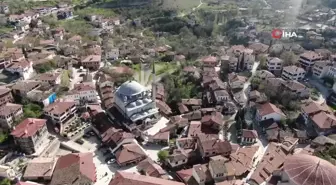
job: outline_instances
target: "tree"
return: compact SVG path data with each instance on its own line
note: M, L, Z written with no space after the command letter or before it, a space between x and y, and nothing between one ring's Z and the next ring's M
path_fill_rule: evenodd
M158 152L157 155L160 161L163 161L161 162L165 161L169 154L167 150L162 150Z
M0 183L0 185L11 185L11 183L10 179L4 178L6 179L3 179Z
M257 59L260 63L259 64L259 68L264 70L267 69L267 60L266 56L262 55L258 55Z
M281 59L283 60L284 66L295 65L296 61L297 63L296 56L293 52L289 51L284 51L286 52L283 52L280 56Z
M24 117L27 118L38 118L42 115L43 111L41 106L37 104L31 103L27 103L29 104L24 105L23 109L24 113Z
M0 143L2 143L8 139L8 133L4 132L0 132ZM1 184L0 183L0 185L1 185Z

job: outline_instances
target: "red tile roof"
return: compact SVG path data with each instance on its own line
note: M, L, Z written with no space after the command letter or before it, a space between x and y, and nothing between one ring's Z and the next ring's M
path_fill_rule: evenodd
M258 138L258 135L256 130L251 130L243 129L242 136L242 137L247 138Z
M3 116L8 116L12 114L21 109L22 109L23 106L19 104L7 103L2 107L0 107L0 115Z
M43 119L28 118L24 120L18 125L17 125L11 133L12 136L19 138L25 138L30 137L36 134L36 132L44 126L46 125L47 120Z
M109 185L184 185L183 183L179 182L162 179L153 177L140 175L133 173L117 171L114 178L110 181Z
M311 118L316 124L319 128L324 129L328 129L334 127L336 127L336 117L332 114L330 114L325 112L321 112L317 114L311 116Z
M74 102L56 102L52 104L51 104L48 106L44 108L44 111L49 113L52 114L60 115L65 112L72 107L75 106L76 103Z
M261 105L258 110L259 110L260 117L261 116L265 116L273 113L277 113L284 116L286 115L277 107L273 104L271 103L265 103Z
M118 164L125 164L125 163L143 158L146 158L147 156L146 154L141 147L136 144L132 144L134 143L130 144L125 144L117 150L115 154Z
M87 181L95 182L96 180L96 168L94 163L93 162L93 154L91 153L73 153L63 156L62 156L58 159L50 185L55 185L74 184L74 182L83 180L84 178L84 181L89 180Z

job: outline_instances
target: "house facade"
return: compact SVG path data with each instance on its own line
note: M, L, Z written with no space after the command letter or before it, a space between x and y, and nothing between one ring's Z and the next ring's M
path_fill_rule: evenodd
M11 134L14 138L15 143L19 146L21 150L27 154L32 154L36 152L40 152L44 148L46 147L46 142L49 135L46 124L47 120L42 119L28 118L19 123L19 124L15 127L11 133Z
M6 68L4 69L7 71L13 74L16 74L20 76L24 79L29 79L33 73L34 72L32 64L32 62L24 60L20 61L14 62Z
M98 100L98 93L95 88L93 84L89 83L82 83L80 84L76 84L74 88L75 89L73 89L67 93L66 98L77 103L78 105L87 102L97 102Z
M98 70L100 66L101 59L101 55L90 55L88 56L81 61L81 65L85 68L91 69L94 70Z
M7 103L13 102L14 101L11 91L11 89L5 87L1 87L0 90L0 107L6 104Z
M307 51L300 55L299 62L303 68L308 69L306 70L310 70L313 67L315 63L322 60L324 58L321 55L315 52L311 51Z
M274 58L268 58L267 61L267 67L268 71L273 72L278 72L282 70L283 62L284 61L276 57L272 57Z
M265 103L263 104L257 108L256 119L258 121L266 120L271 119L272 119L277 122L286 117L284 113L277 107L274 104L270 103Z
M46 115L54 124L58 124L61 125L65 123L70 122L76 118L77 107L75 102L55 102L44 108L44 115Z
M0 121L1 127L5 129L9 129L13 128L13 123L20 120L23 116L23 111L22 107L24 106L17 104L7 103L2 107L0 107Z
M281 77L286 80L302 80L304 78L305 74L305 70L303 68L295 66L286 66L285 68L284 66Z

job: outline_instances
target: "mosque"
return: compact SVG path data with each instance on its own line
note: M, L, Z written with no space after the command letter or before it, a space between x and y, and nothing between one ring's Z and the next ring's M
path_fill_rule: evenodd
M115 106L122 115L133 123L142 123L157 118L159 112L156 106L156 102L155 100L156 96L155 75L154 64L152 74L153 78L152 89L148 89L134 80L126 81L122 85L118 87L115 93L115 103L114 101Z

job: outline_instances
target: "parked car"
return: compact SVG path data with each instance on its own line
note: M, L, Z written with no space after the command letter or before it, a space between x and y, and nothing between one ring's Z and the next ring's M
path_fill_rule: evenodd
M115 157L109 156L105 159L105 162L107 162L113 159Z
M77 143L81 145L85 143L84 142L82 139L79 139L75 141Z
M108 161L107 164L111 164L115 163L116 160L114 159L112 159Z

